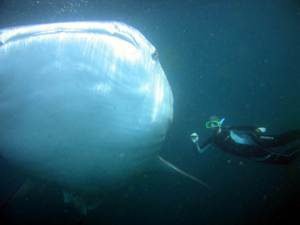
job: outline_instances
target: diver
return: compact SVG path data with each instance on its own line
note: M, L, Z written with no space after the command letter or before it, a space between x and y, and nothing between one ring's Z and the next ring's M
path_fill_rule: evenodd
M200 145L199 142L199 137L197 133L192 133L190 136L192 141L196 146L198 152L203 153L209 146L213 145L226 152L239 156L254 159L254 160L268 163L283 164L287 164L294 160L300 151L300 130L293 130L277 135L265 135L266 128L262 127L248 126L223 126L224 118L220 119L217 117L211 117L210 120L205 123L205 127L213 131L213 135L206 140Z

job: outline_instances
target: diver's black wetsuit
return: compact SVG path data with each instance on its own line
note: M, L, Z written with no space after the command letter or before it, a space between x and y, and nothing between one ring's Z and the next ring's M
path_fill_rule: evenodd
M264 162L284 164L288 163L296 157L296 153L300 152L300 130L294 130L278 135L265 135L256 128L258 127L246 126L233 126L229 127L222 127L220 131L215 133L212 137L208 138L200 147L201 148L207 147L207 145L212 144L225 151L236 155L255 159L256 160Z

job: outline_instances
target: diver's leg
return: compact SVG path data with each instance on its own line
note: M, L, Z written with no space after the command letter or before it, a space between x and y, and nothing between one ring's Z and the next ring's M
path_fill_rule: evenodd
M285 155L271 154L270 154L265 157L256 159L256 161L267 163L274 164L288 164L294 159Z
M279 135L264 136L264 135L259 136L256 138L256 142L262 147L265 148L269 148L283 146L295 141L299 140L300 142L300 130L293 130L286 132Z
M285 153L273 153L269 151L269 154L266 156L262 158L257 159L257 161L266 162L266 163L283 164L288 164L298 157L300 153L300 146L295 146L297 147L293 147L285 151Z
M285 145L298 140L300 141L300 130L293 130L286 132L282 134L275 136L273 146L280 146Z

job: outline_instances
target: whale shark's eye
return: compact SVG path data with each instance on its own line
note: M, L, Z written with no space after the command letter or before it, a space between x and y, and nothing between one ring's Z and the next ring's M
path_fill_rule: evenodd
M157 50L156 50L151 54L153 55L151 55L153 60L158 61L159 60L159 56Z

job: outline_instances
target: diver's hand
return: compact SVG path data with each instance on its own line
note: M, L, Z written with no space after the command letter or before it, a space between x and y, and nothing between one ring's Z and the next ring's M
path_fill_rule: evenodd
M193 132L190 136L192 142L194 143L198 143L199 139L199 138L198 134L194 132L194 134Z
M203 153L206 149L207 148L200 148L199 144L198 140L199 142L199 137L197 133L195 133L195 132L190 135L191 140L196 146L197 150L199 153Z

